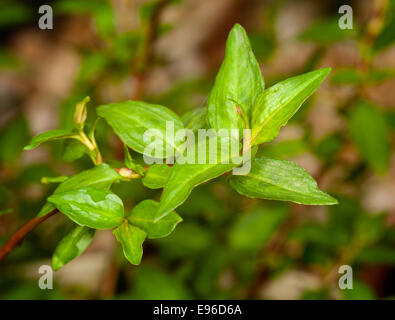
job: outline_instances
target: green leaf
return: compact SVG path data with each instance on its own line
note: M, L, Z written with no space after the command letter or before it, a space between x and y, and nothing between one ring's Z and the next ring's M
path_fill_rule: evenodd
M73 230L64 237L59 243L56 248L52 257L52 266L55 271L58 270L66 264L76 258L88 247L92 240L96 231L93 229L81 226L75 226Z
M349 128L352 140L359 150L362 156L369 166L375 171L380 174L384 174L388 169L391 153L386 121L384 117L378 109L365 102L361 102L353 109L349 118Z
M301 204L312 205L328 205L337 204L336 200L319 189L314 179L302 168L293 162L284 160L277 160L261 158L256 158L252 160L251 170L249 174L244 176L232 176L230 179L231 186L236 189L239 193L248 197L255 198L275 200L290 201Z
M126 144L124 144L124 160L126 167L136 172L141 176L144 176L145 174L145 170L143 166L138 164L134 162L132 157Z
M234 156L222 152L221 143L221 139L217 139L217 136L213 136L207 140L202 140L195 144L195 158L193 163L186 163L182 164L178 162L172 167L170 176L163 190L160 201L157 220L162 218L183 203L187 199L193 188L203 183L219 176L231 170L238 165L234 163ZM211 150L210 145L214 141L213 145L217 147L217 156L216 161L210 161ZM198 159L200 155L203 158L204 148L206 148L206 159ZM231 138L227 141L231 144Z
M173 167L172 172L167 183L164 188L161 196L159 209L158 212L158 219L160 219L182 204L188 197L192 190L197 186L221 175L231 170L236 166L232 163L228 164L180 164L176 163Z
M252 112L252 131L251 135L252 145L256 145L273 140L278 134L281 127L285 125L288 121L298 110L302 104L310 95L314 93L329 73L331 69L328 67L287 79L267 89L257 97L254 108Z
M124 255L131 264L135 265L139 265L143 254L143 250L142 245L147 235L145 231L141 230L141 229L128 223L125 219L122 224L117 228L113 232L117 240L121 243L123 250Z
M238 23L232 29L227 40L226 47L225 58L217 75L214 86L210 94L208 101L208 121L211 127L218 130L222 128L229 129L243 129L244 125L241 117L238 112L239 107L243 115L249 120L253 105L258 94L262 93L264 89L264 81L257 61L251 49L251 46L245 31Z
M195 109L188 112L182 116L182 120L186 129L190 129L194 131L197 131L198 129L205 128L207 125L207 109L205 108L197 108L199 109Z
M162 152L162 158L166 158L166 148L169 148L170 154L167 154L167 157L172 156L177 153L183 153L179 146L183 142L176 142L174 138L166 137L166 125L170 123L174 126L175 132L183 128L182 122L176 114L167 108L159 105L149 104L144 102L134 101L124 101L126 102L114 103L97 107L97 114L105 119L124 143L137 152L151 156L146 149L148 145L156 150ZM144 134L148 131L152 134L150 139L143 140Z
M89 187L76 189L54 194L48 198L49 202L54 204L58 210L68 216L73 221L79 225L97 229L110 229L118 226L121 222L124 215L124 210L122 201L118 196L111 192L106 190Z
M232 247L238 250L242 250L255 251L263 247L270 239L273 234L284 220L287 216L287 210L283 207L278 207L276 208L262 208L247 214L241 216L230 229L229 238Z
M24 147L24 150L30 150L35 148L44 142L53 140L71 138L75 138L76 134L71 131L65 130L51 130L39 134L32 138L32 139L29 144Z
M145 175L142 179L142 183L147 187L152 189L156 189L163 188L167 182L171 173L172 168L164 164L155 164L151 166L150 166L147 171Z
M62 183L55 189L54 194L72 190L84 187L93 187L105 189L109 189L114 182L119 182L120 178L119 174L112 168L107 164L103 163L91 169L82 172L68 179ZM41 217L52 211L56 207L52 204L47 202L43 207L37 216L37 217Z
M104 163L91 169L82 172L70 178L63 183L56 189L55 193L65 192L76 188L87 187L93 187L106 189L110 188L113 183L119 181L120 177L118 173L112 168L107 164Z
M183 219L174 211L170 213L163 218L156 222L154 222L158 216L158 209L159 203L153 200L144 200L134 207L131 214L128 218L129 222L145 231L150 239L160 238L168 236Z

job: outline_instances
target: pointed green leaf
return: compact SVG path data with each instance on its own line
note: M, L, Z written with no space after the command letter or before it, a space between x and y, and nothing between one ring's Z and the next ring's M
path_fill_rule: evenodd
M120 177L118 173L106 163L103 163L91 169L89 169L69 178L69 179L64 182L56 189L55 193L65 192L76 188L87 187L94 187L99 188L106 189L110 188L113 183L119 181Z
M79 225L97 229L110 229L118 226L121 222L124 215L124 210L122 201L118 196L111 192L106 190L89 187L68 191L54 194L48 198L49 202L55 205L58 210L66 215L72 220Z
M44 132L39 134L32 138L32 139L29 144L24 147L24 150L30 150L35 148L41 144L41 143L52 140L61 139L72 138L76 137L76 134L71 131L65 130L52 130L50 131Z
M352 139L359 150L362 156L370 167L379 174L385 173L388 168L391 154L391 150L387 127L387 125L384 117L379 110L367 103L361 101L352 111L349 120L349 128Z
M174 211L168 214L162 219L156 222L155 221L158 216L158 211L159 203L153 200L144 200L134 207L131 214L128 218L129 222L145 231L150 239L160 238L168 236L183 219Z
M161 106L138 101L124 101L126 102L114 103L101 106L97 108L98 115L105 119L124 143L137 152L144 154L147 146L151 146L157 150L161 150L164 159L166 156L166 148L172 153L168 156L173 156L176 152L181 153L179 146L182 142L177 142L171 137L166 137L166 126L169 121L174 127L175 132L183 128L183 124L179 117L168 108ZM144 135L149 130L152 139L144 139ZM146 155L151 156L151 154Z
M143 184L147 187L152 189L156 189L163 188L164 186L167 182L169 178L172 168L164 164L155 164L151 166L150 166L147 171L145 175L142 179Z
M123 250L124 255L131 264L135 265L139 265L143 254L143 250L142 245L147 235L145 231L141 230L141 229L128 223L125 219L122 224L117 228L113 232L117 240L121 243Z
M91 169L82 172L76 175L69 178L58 186L53 193L55 194L79 188L86 187L94 187L104 189L109 189L113 183L118 182L120 178L119 174L112 168L107 164L103 163ZM53 204L47 202L43 207L37 216L37 217L41 217L45 215L56 208Z
M331 68L325 68L287 79L265 90L265 92L259 95L255 102L254 108L252 112L252 146L273 140L278 134L281 127L285 125L288 121L297 111L302 104L319 86L328 74Z
M251 111L257 95L263 92L264 88L264 83L258 63L251 49L251 46L245 30L237 23L232 29L227 40L226 47L225 58L217 75L214 86L210 94L208 101L208 121L211 127L218 130L222 128L229 129L243 129L243 122L241 117L238 112L239 107L249 120L250 119Z
M236 166L232 163L228 164L180 164L176 163L173 167L169 180L163 190L160 201L160 205L158 211L158 219L161 219L183 203L185 202L191 192L196 186L215 178L231 170Z
M92 240L95 234L95 230L87 227L79 226L75 226L73 230L64 237L58 244L52 257L52 266L55 271L58 270L66 264L76 258L88 247Z
M319 189L314 179L302 168L293 162L284 160L277 160L261 158L255 158L252 161L250 174L243 176L232 176L230 179L230 185L241 194L253 198L267 199L274 200L291 201L297 203L309 205L328 205L337 204L336 200Z
M161 219L180 205L187 199L193 188L205 182L215 178L231 170L238 165L234 160L238 153L233 155L226 152L221 148L221 139L216 140L216 135L207 140L203 140L196 143L195 156L196 157L192 163L186 163L182 164L178 162L172 167L170 176L163 190L160 201L157 220ZM210 142L214 142L213 146L217 148L217 157L210 160L211 154ZM203 157L204 148L206 148L205 154L206 158ZM231 139L227 140L231 144ZM215 146L215 140L218 143Z

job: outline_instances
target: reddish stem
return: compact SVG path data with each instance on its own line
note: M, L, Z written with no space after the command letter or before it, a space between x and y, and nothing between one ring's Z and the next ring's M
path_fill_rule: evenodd
M35 217L30 220L14 233L6 243L1 247L0 252L0 262L5 259L8 254L19 244L20 244L27 235L29 233L39 224L53 215L59 211L55 209L49 213L39 218Z

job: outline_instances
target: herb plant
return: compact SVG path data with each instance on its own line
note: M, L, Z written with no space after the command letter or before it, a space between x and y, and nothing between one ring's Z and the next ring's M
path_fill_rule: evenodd
M227 40L225 57L208 100L207 107L185 115L181 118L167 107L140 101L127 101L97 106L98 118L90 129L85 126L89 96L76 105L74 116L74 130L54 130L42 133L33 138L24 150L30 150L47 141L68 139L74 141L74 153L87 153L95 166L72 177L45 178L46 182L60 183L47 202L25 231L11 238L3 247L1 259L20 241L22 236L41 221L59 211L76 223L74 229L62 239L56 248L52 258L53 269L57 270L80 255L89 245L97 229L113 229L113 234L122 246L125 257L131 264L138 265L142 258L144 240L167 237L183 219L174 211L185 201L196 186L230 172L236 165L232 163L176 163L171 166L165 163L145 166L140 159L131 156L130 149L143 155L149 143L143 138L146 130L155 129L159 134L162 148L174 152L184 152L179 145L168 140L166 134L166 123L171 122L176 130L210 128L218 130L251 130L251 136L245 140L239 150L239 155L251 152L251 169L246 175L231 175L228 180L235 190L246 197L287 201L308 205L332 205L338 203L334 198L319 189L316 182L303 168L292 162L255 156L257 148L262 144L273 140L281 129L298 110L306 99L314 93L329 73L331 68L321 69L290 78L264 90L264 80L245 31L238 23L232 29ZM124 144L125 158L123 167L115 168L104 162L95 138L96 125L101 117L105 120ZM149 198L137 204L131 212L125 212L121 198L110 190L113 184L122 181L128 181L139 178L147 188L156 189L163 188L159 202Z

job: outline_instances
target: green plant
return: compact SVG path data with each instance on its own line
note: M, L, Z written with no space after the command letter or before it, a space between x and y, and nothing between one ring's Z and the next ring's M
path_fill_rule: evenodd
M330 205L337 204L336 200L319 189L313 178L299 166L289 161L255 157L258 146L275 138L279 131L298 110L305 100L314 93L330 71L330 67L321 69L285 80L265 90L262 76L245 31L240 25L235 25L231 31L226 44L226 54L208 101L207 109L198 110L181 118L166 107L138 101L128 101L103 105L97 108L98 119L104 118L125 145L125 167L114 168L104 162L95 138L97 119L88 131L85 126L89 96L75 106L74 130L54 130L42 133L33 138L24 149L31 150L45 141L71 139L77 142L71 146L76 159L85 153L90 157L95 167L68 178L62 177L44 178L45 182L61 182L37 216L20 229L0 250L0 260L4 258L26 234L42 221L59 211L76 223L75 227L56 247L52 260L53 268L57 270L83 252L92 240L96 229L113 229L113 233L122 246L125 256L130 263L138 265L142 257L142 245L146 238L153 239L167 237L182 219L174 210L184 202L195 187L227 173L239 165L226 159L215 163L185 163L177 162L172 166L165 164L144 165L141 158L132 158L129 148L138 153L146 155L146 150L150 146L160 150L165 162L169 162L168 153L180 156L188 152L181 146L186 142L170 139L166 133L166 125L169 121L176 130L191 129L195 130L207 127L218 130L252 131L240 145L241 139L237 140L237 157L251 153L249 174L231 176L229 180L232 187L242 195L255 198L288 201L309 205ZM140 178L147 188L164 188L159 202L145 200L136 205L130 213L125 215L123 201L110 189L114 183ZM147 130L155 130L156 138L153 143L144 137ZM202 141L205 150L209 141Z

